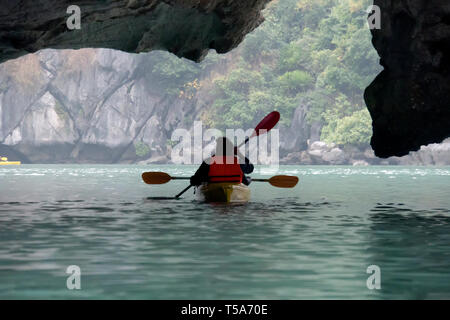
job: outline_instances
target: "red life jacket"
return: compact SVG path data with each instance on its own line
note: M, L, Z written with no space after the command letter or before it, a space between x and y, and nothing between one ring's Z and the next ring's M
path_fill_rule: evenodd
M211 160L209 167L209 172L208 174L209 178L209 182L231 182L242 183L243 173L236 157L214 156Z

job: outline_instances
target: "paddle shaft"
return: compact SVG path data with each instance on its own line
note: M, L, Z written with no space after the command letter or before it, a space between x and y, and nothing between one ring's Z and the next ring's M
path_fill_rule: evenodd
M237 149L238 149L242 146L246 144L250 139L251 138L247 137L244 142L243 142L239 145L238 145Z
M181 197L181 195L182 195L190 189L193 185L190 184L189 186L184 189L178 194L174 197L177 199ZM190 180L190 177L171 177L172 180Z
M251 182L268 182L271 180L269 179L254 179L252 178ZM187 177L171 177L171 180L188 180L191 178Z
M286 176L275 176L269 179L256 178L251 180L253 182L267 182L271 183L272 182L274 178L281 178ZM171 177L172 180L188 180L191 178L187 177ZM176 196L177 198L187 191L193 185L191 185L189 186L183 190L180 194Z
M180 195L182 195L190 189L193 185L190 184L189 186L185 188L185 189L175 196L175 198L178 198L182 196ZM186 179L181 179L184 180Z

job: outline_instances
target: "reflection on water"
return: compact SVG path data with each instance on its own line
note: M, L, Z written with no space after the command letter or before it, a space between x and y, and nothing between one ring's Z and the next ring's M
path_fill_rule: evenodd
M372 254L372 259L382 268L383 283L382 298L394 298L399 297L413 299L450 299L450 252L449 248L450 240L450 217L448 209L436 208L417 210L409 208L403 203L390 203L384 204L378 203L371 211L370 215L371 225L371 237L373 246L368 249Z
M449 298L450 290L450 229L449 168L372 167L368 168L285 166L278 173L300 175L300 183L296 189L277 189L263 183L251 184L252 202L242 205L215 205L197 202L193 192L186 193L182 199L160 200L153 198L172 196L184 188L186 183L178 181L159 186L148 186L140 181L141 171L165 171L172 175L188 176L194 172L195 167L159 166L25 166L13 169L0 169L2 182L0 196L0 298L68 298L197 299L267 299L339 298L360 299ZM70 265L80 265L82 276L82 291L66 290L66 268ZM381 290L368 290L366 268L373 263L381 268ZM264 167L256 175L263 175Z

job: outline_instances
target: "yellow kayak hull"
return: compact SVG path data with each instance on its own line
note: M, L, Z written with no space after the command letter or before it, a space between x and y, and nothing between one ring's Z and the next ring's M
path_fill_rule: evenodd
M22 163L19 161L0 161L0 165L19 165Z
M200 200L207 202L220 203L245 203L249 201L251 196L250 189L246 185L237 183L210 183L208 184L204 184L199 187L199 194Z

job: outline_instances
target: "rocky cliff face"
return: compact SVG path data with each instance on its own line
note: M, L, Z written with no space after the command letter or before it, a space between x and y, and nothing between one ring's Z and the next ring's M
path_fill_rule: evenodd
M42 1L28 0L0 0L0 62L17 57L46 48L70 49L87 48L111 48L135 53L149 51L156 49L166 50L180 56L198 61L204 57L210 48L222 53L226 52L237 46L246 34L254 29L263 21L261 11L269 0L115 0L91 1L51 0ZM81 29L69 30L66 23L73 11L67 13L69 6L77 4L81 11Z
M381 30L372 29L373 43L381 58L381 63L385 69L366 90L365 99L373 120L373 135L371 144L378 157L402 156L419 149L423 145L440 142L450 135L450 2L446 0L414 0L408 1L386 0L374 0L374 4L381 8Z
M416 152L411 152L407 155L402 157L390 157L386 159L376 157L371 147L359 148L352 146L346 146L342 147L334 144L330 144L320 141L309 142L306 150L296 151L292 151L280 160L281 164L327 165L351 165L356 166L379 165L432 165L443 166L450 165L450 138L439 144L431 144L426 146L422 146L420 150Z
M161 52L141 55L132 55L108 49L84 49L80 50L44 50L0 65L0 154L25 162L41 163L131 163L140 161L144 163L169 162L171 147L170 138L176 128L192 129L192 121L201 118L202 111L213 103L210 95L212 80L216 75L226 73L228 63L234 62L233 54L227 55L225 59L202 71L199 78L200 88L188 98L178 94L170 94L160 76L152 71L156 55L169 58L169 54ZM280 127L281 163L314 164L450 164L450 143L428 146L405 157L383 160L375 156L371 149L344 148L320 142L321 125L317 123L310 124L306 119L309 107L300 101L289 127Z
M178 99L159 90L160 83L148 71L151 62L146 55L136 56L105 50L60 51L47 50L0 65L0 153L11 152L27 162L131 162L143 157L157 157L161 162L168 151L167 140L173 130L186 118L186 114L197 114L207 96L203 90L194 100ZM262 21L261 10L269 0L229 1L219 0L155 0L83 1L78 3L82 11L81 30L68 30L66 25L68 1L0 0L0 63L48 47L63 48L101 47L133 52L163 49L196 61L201 60L210 47L224 53L233 48ZM386 68L366 90L365 98L373 120L372 146L379 157L407 154L411 150L418 150L422 145L441 141L450 134L449 94L450 82L450 6L447 0L416 1L373 0L382 10L382 30L373 30L373 42L381 57L381 64ZM341 163L345 157L341 152L354 154L358 152L311 145L319 137L320 127L304 123L306 107L300 104L294 115L292 127L283 129L287 140L282 141L284 153L307 152L290 158L315 163Z
M193 103L162 94L158 82L147 69L150 63L148 55L134 56L106 49L84 49L77 51L63 51L47 50L0 65L0 143L11 147L22 154L22 160L33 162L98 162L109 163L133 161L137 160L136 147L142 144L149 148L143 156L164 155L166 151L167 139L175 128L193 108Z

